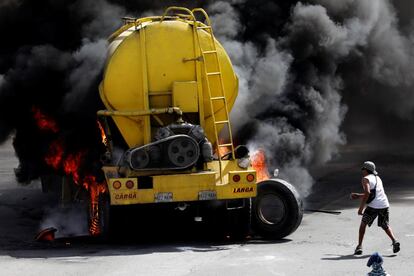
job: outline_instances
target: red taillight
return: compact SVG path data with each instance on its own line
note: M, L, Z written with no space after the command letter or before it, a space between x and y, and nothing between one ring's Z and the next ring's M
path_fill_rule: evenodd
M113 184L113 188L116 189L120 189L121 187L121 182L119 181L114 181Z
M241 178L240 179L240 175L233 175L233 181L235 182L239 182Z
M253 182L255 180L255 176L252 174L248 174L246 177L247 181L249 182Z
M134 182L132 180L128 180L126 183L126 187L129 189L132 189L134 186Z

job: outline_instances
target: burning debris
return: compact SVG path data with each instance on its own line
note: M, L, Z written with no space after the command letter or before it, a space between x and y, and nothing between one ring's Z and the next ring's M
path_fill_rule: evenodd
M39 233L35 238L36 241L53 241L55 238L55 234L57 230L56 228L50 227L45 229L40 232Z

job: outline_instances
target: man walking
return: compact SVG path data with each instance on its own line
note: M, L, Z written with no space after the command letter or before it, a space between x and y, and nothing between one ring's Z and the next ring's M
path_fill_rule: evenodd
M369 228L378 216L378 226L382 228L392 241L393 250L394 254L400 251L400 243L397 241L389 224L389 202L386 194L385 193L382 181L379 177L374 163L370 161L363 162L362 171L362 176L363 174L362 183L364 193L351 193L351 199L361 199L360 208L359 206L358 215L363 215L359 230L359 243L355 250L355 255L362 255L362 244L367 224ZM366 209L364 211L365 205L367 205Z

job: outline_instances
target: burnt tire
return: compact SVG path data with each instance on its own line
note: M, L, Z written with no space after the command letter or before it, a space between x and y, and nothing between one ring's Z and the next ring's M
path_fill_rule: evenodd
M298 193L294 187L286 181L279 179L269 179L258 184L258 192L257 197L253 199L252 206L252 228L255 234L257 234L266 239L282 239L295 231L301 223L303 215L303 205Z

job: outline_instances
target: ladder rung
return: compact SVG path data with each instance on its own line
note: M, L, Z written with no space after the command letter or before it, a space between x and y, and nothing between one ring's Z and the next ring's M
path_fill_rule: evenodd
M197 29L210 29L213 27L209 26L200 26L202 27L197 27Z
M222 147L229 147L233 145L232 143L227 143L229 144L220 144L217 146Z
M222 73L220 72L209 72L211 73L207 73L207 76L219 75Z
M230 122L226 120L224 121L216 121L215 124L225 124Z
M217 51L215 50L211 50L209 51L204 51L203 54L210 54L217 53Z
M220 96L222 97L211 97L211 100L223 100L226 98L224 97Z

